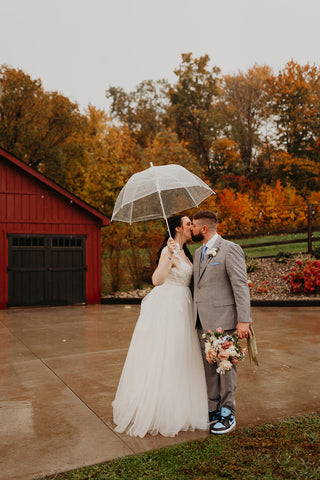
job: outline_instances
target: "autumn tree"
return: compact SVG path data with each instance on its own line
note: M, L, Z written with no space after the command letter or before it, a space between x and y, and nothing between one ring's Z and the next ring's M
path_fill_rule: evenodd
M306 228L307 223L306 210L306 203L303 197L291 185L283 186L279 179L274 186L268 185L263 185L255 204L259 211L256 220L255 227L257 231L266 232L274 232L287 229L297 230L300 228Z
M110 115L117 120L128 126L138 144L142 147L147 146L153 139L163 124L163 119L168 101L167 95L168 85L165 80L153 81L147 80L140 83L134 91L127 93L123 88L111 86L106 92L106 97L111 100Z
M277 129L277 140L278 146L286 149L288 153L298 158L313 157L319 161L320 145L319 146L320 132L320 68L314 65L301 65L291 60L279 74L273 77L270 88L270 96L272 100L273 113L275 116L275 122Z
M202 175L201 167L195 158L186 147L182 141L179 141L177 134L174 132L164 128L159 131L149 146L141 151L142 168L148 168L151 162L155 165L177 164L186 168L199 176Z
M121 189L133 173L135 173L141 169L139 157L136 152L136 143L128 127L124 126L116 126L110 121L103 123L102 111L99 116L94 108L90 110L91 120L89 120L89 128L93 129L97 128L95 137L90 136L86 147L88 158L85 174L85 183L82 194L83 198L98 209L104 212L107 216L111 216L116 199Z
M236 192L231 189L224 189L217 193L216 205L219 224L218 231L223 235L234 236L244 234L249 234L254 228L256 220L256 207L253 199L249 192L243 193Z
M28 129L35 129L36 127L32 125L32 116L31 112L39 111L39 98L43 98L43 92L40 80L32 80L29 76L24 74L21 70L15 70L4 65L0 69L0 141L2 146L7 150L25 160L30 160L29 153L25 147L24 149L24 144L30 135Z
M249 182L244 176L243 171L243 166L237 143L233 140L226 137L221 137L216 139L212 146L212 153L210 175L211 184L218 188L223 188L231 186L234 187L240 187L240 184Z
M177 77L177 82L169 88L169 93L170 105L168 109L168 115L169 123L178 135L179 140L183 141L188 149L197 159L204 171L208 174L211 166L211 147L217 135L217 122L214 112L214 100L218 93L218 77L220 70L217 66L209 69L209 63L210 59L208 55L197 58L193 58L191 53L182 54L182 61L179 67L173 71Z
M279 150L273 153L272 157L272 172L274 180L280 180L283 185L290 185L297 189L302 195L307 196L310 191L316 191L320 189L320 163L308 158L299 158Z
M45 92L39 79L33 80L22 71L3 65L0 69L0 144L6 149L33 167L48 175L63 186L67 187L65 180L65 171L70 161L82 162L84 153L82 148L76 140L80 130L85 127L85 117L80 114L77 104L73 103L67 98L55 92Z

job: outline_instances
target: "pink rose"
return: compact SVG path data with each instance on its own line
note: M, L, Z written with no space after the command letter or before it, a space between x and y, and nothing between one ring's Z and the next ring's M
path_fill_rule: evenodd
M229 354L225 352L220 352L218 356L220 360L227 360L229 356Z
M213 349L209 342L206 342L205 345L205 349L206 361L207 359L208 363L213 364L216 358L217 354L216 350Z
M212 349L208 349L206 353L206 360L207 360L209 364L213 364L216 358L216 351Z

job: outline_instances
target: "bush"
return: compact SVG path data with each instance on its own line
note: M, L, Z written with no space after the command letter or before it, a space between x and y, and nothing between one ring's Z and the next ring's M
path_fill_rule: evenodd
M292 267L291 272L287 275L283 277L284 280L291 284L291 289L293 293L315 293L320 290L320 260L312 261L308 259L304 265L301 260L297 260L297 267Z
M318 260L320 260L320 247L316 247L313 251L313 256Z
M286 263L289 258L292 258L292 254L287 252L281 251L280 251L276 254L275 258L275 262L278 263Z
M250 273L255 271L258 267L258 262L256 258L252 257L246 257L246 265L247 273Z

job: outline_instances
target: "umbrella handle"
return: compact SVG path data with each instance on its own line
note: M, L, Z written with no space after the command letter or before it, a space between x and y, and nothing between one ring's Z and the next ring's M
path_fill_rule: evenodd
M167 219L167 218L164 214L164 217L166 224L169 236L170 239L172 239L171 233L169 227Z

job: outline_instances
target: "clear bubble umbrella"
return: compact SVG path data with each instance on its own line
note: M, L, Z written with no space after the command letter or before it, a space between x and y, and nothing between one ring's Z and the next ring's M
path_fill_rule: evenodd
M120 192L115 204L111 220L126 222L130 224L141 221L161 218L165 219L169 235L170 233L167 219L170 215L198 206L203 201L215 192L204 182L200 178L183 167L179 165L173 164L161 166L155 166L151 163L149 168L141 172L132 175Z

